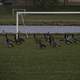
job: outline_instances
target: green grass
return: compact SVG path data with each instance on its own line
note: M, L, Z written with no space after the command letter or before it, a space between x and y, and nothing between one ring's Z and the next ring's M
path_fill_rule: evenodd
M48 48L42 49L37 48L33 39L27 39L25 43L19 46L16 46L12 48L8 48L4 45L1 44L0 47L0 80L80 80L80 44L75 44L63 46L56 48L46 47Z
M75 24L73 23L78 24L80 23L80 15L25 15L24 18L25 24L28 24L26 25L31 24L46 24L44 25L49 24L62 23L67 23L65 24L71 23ZM7 15L3 15L5 16L0 15L0 24L16 24L16 17L15 16ZM19 23L22 24L23 24L22 21L21 15L19 18Z

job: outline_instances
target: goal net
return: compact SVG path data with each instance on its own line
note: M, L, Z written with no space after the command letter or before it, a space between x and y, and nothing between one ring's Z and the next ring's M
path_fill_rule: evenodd
M80 24L80 12L17 12L16 15L16 36L17 38L18 34L20 30L22 33L49 33L47 32L54 33L80 33L80 26L79 28Z

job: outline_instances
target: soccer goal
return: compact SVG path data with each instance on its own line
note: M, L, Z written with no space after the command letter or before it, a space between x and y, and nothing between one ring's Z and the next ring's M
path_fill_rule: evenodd
M18 38L19 28L21 25L23 28L24 23L26 25L24 26L25 28L23 32L34 33L49 33L47 32L54 33L80 33L80 12L17 12L16 15L16 38ZM23 17L21 21L20 16L23 16ZM26 16L23 15L28 15ZM22 20L22 24L21 23Z
M26 12L26 9L22 9L14 8L12 10L12 16L15 16L16 14L16 12Z

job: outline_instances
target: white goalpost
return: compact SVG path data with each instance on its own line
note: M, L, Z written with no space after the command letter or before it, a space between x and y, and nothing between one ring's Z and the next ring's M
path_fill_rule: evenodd
M19 15L25 15L23 14L32 15L45 15L52 14L50 15L62 14L60 15L69 14L80 14L80 12L16 12L16 38L18 38L19 28ZM23 22L24 24L24 20L23 18Z

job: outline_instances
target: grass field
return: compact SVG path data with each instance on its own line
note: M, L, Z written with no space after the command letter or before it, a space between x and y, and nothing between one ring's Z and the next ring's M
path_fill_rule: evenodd
M22 16L24 17L24 23L27 25L37 25L41 24L46 25L53 25L57 23L66 24L66 25L71 23L72 24L76 24L80 25L80 15L26 15ZM6 15L2 16L1 14L0 19L0 24L10 24L11 25L16 24L16 16ZM19 24L23 24L21 16L19 18Z
M7 47L4 42L4 38L0 36L0 80L80 80L80 43L76 44L66 45L62 45L61 47L53 48L49 46L49 47L42 49L38 48L35 43L35 42L32 38L26 39L26 41L22 44L20 46L18 45L14 47L10 48ZM26 20L26 24L29 23L31 24L38 23L42 22L40 19L42 18L43 22L49 22L59 21L64 22L79 22L80 24L80 15L76 15L64 16L65 15L59 16L55 15L55 16L52 17L52 16L43 17L44 16L27 16L28 20ZM15 24L16 22L16 18L12 16L6 11L7 13L3 12L5 11L6 9L3 11L3 8L2 11L0 15L0 24ZM77 10L76 8L75 10ZM80 10L79 8L78 10Z
M23 45L12 47L14 48L9 48L4 45L1 44L0 47L0 80L80 80L80 43L78 44L67 45L56 48L49 47L42 49L36 47L35 42L32 38L30 38L26 40ZM4 41L2 37L0 43Z

